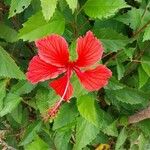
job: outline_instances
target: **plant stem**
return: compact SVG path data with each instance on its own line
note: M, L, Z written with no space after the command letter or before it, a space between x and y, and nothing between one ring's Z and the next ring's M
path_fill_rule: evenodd
M150 105L148 108L144 109L143 110L138 112L133 115L129 116L128 121L129 124L131 124L139 122L143 120L148 119L150 118Z
M135 37L140 33L150 24L150 19L145 25L136 31L135 32L134 34L133 32L133 37Z

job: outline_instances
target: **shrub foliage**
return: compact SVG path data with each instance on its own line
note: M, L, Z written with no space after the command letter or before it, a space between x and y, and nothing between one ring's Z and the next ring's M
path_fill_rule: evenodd
M100 150L104 149L124 150L122 149L139 150L150 149L150 114L149 99L150 101L150 5L150 0L1 0L0 3L0 149L33 150L90 150L95 149ZM33 56L37 55L37 49L34 42L35 40L50 34L55 33L63 36L69 44L72 59L76 57L75 44L78 37L83 35L90 29L102 43L105 49L100 63L105 64L112 71L113 75L109 81L108 85L98 91L92 92L88 92L82 88L75 76L71 79L74 87L74 96L69 103L64 103L55 118L45 120L47 116L47 111L60 97L48 86L48 82L43 82L33 85L26 80L26 73L29 62Z

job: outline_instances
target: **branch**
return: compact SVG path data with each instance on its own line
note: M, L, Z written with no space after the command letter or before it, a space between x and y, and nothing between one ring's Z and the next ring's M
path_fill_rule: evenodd
M139 122L146 119L150 119L150 105L148 108L144 109L141 111L136 113L136 114L129 116L128 121L129 124L131 124Z
M146 24L134 33L133 32L133 37L135 37L140 33L150 24L150 19Z

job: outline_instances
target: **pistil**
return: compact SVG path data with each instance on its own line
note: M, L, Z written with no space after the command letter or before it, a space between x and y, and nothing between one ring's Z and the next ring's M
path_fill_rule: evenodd
M54 106L51 106L53 107L49 109L48 113L50 117L51 118L55 117L61 105L61 104L63 101L68 89L71 75L71 72L69 68L67 72L66 71L67 75L67 81L65 89L63 94L60 100L56 102Z

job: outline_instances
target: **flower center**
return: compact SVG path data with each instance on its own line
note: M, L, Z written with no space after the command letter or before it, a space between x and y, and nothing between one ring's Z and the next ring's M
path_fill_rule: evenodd
M56 102L54 106L53 107L49 109L48 113L51 118L55 117L61 105L61 104L63 101L68 89L70 80L72 73L73 69L76 73L80 72L80 69L76 66L74 61L71 61L66 65L67 71L66 70L67 80L65 88L62 96L60 100Z
M73 69L75 65L74 61L70 61L70 63L69 61L66 67L67 68L71 70Z
M67 64L66 68L69 68L67 69L73 71L74 70L76 72L80 71L79 66L78 68L75 64L75 61L71 61Z

